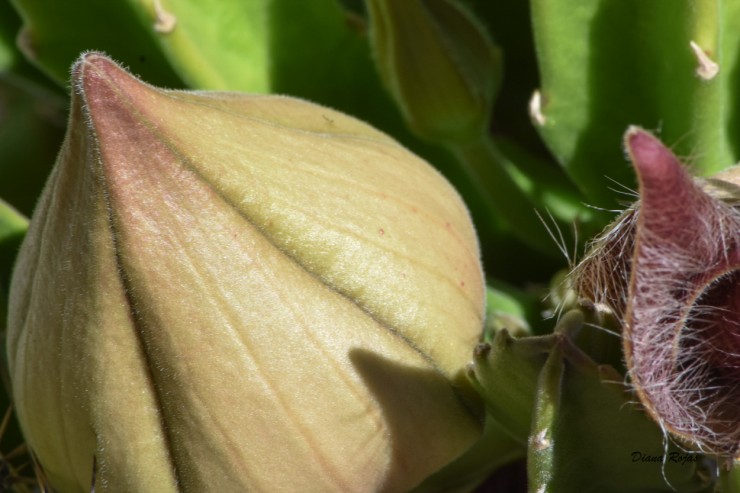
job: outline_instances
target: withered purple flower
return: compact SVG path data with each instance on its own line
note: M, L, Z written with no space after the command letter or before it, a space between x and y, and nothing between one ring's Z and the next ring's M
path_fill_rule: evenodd
M630 128L625 137L625 146L637 172L640 201L619 218L596 243L592 251L573 274L574 286L580 294L613 311L622 320L625 357L631 382L647 412L667 431L701 450L731 456L736 455L740 444L740 283L740 212L732 204L740 196L729 172L710 180L694 179L684 168L674 154L652 135L638 128Z

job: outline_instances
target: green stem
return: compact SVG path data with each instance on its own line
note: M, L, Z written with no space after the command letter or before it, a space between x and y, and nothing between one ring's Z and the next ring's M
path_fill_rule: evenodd
M728 468L723 459L718 459L719 467L719 477L720 487L719 491L723 493L740 493L740 468L737 462L733 460L731 466Z
M694 114L693 121L692 136L696 143L694 169L703 176L709 176L725 168L734 161L728 142L728 138L726 134L728 101L724 98L728 92L727 85L730 79L727 74L729 67L723 64L722 49L722 39L720 1L690 2L690 39L712 61L719 64L719 72L710 79L697 75L694 81L694 91L692 105ZM697 56L697 68L701 64Z
M542 222L535 211L535 205L514 180L507 170L507 167L513 166L485 134L468 142L456 142L450 145L451 150L466 171L490 210L503 221L515 237L539 251L551 254L555 252L554 243Z

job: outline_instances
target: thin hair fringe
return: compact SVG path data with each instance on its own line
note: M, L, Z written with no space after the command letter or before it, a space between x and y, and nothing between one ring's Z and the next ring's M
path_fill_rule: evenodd
M713 234L696 234L697 247L683 251L673 245L665 246L651 237L650 231L641 231L640 256L634 259L640 201L623 211L604 231L588 244L584 257L570 272L566 279L579 295L612 311L622 327L626 346L632 347L632 367L625 376L625 385L642 398L639 403L658 423L667 441L675 435L693 444L696 449L725 455L735 453L740 442L740 426L725 416L740 409L740 398L734 398L725 385L716 382L709 357L723 356L740 364L740 354L723 349L717 335L707 336L707 329L724 322L733 311L702 302L703 296L719 286L738 271L734 268L726 270L699 288L690 284L692 279L698 278L705 272L719 269L729 261L729 252L734 248L740 248L740 210L707 197L706 206L709 213L700 216L699 229ZM654 286L631 301L639 308L637 316L632 311L627 321L630 285L633 281ZM707 257L697 258L688 252L708 252ZM637 326L654 328L640 331L638 336L634 330ZM642 264L650 264L650 269L640 269ZM740 380L731 389L740 388ZM642 278L648 270L650 279ZM636 279L631 279L634 268ZM740 322L737 332L740 337Z

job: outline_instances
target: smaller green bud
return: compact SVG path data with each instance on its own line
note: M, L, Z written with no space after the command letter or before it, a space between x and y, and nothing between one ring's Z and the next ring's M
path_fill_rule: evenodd
M492 43L484 28L469 12L456 2L445 0L412 0L406 1L368 0L368 8L371 18L371 41L381 77L403 111L404 116L412 130L424 139L441 142L458 142L477 137L487 129L490 111L499 89L502 72L502 55L500 49Z

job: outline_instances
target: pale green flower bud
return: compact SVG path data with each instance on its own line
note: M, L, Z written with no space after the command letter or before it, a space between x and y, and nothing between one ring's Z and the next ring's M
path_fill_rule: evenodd
M487 131L489 116L500 85L502 74L502 55L500 49L493 44L482 25L463 7L456 2L447 0L367 0L371 21L371 39L377 66L383 81L399 105L410 127L421 137L432 141L444 143L465 141L477 138Z
M89 492L96 457L96 492L281 492L404 492L459 455L477 439L481 426L475 401L467 393L462 372L479 337L484 307L484 288L476 238L466 208L449 184L432 168L385 135L359 121L329 109L286 97L167 91L143 84L101 54L85 54L73 68L74 93L67 139L32 220L11 281L8 348L14 401L27 442L59 492Z

